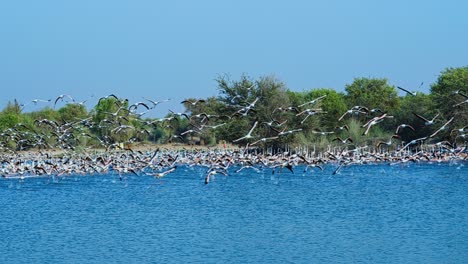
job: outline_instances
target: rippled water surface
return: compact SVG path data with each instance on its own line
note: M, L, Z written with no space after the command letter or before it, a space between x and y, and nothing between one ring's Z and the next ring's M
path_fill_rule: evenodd
M206 169L180 166L175 172L161 179L145 176L126 176L120 181L118 175L88 176L70 176L57 179L45 178L18 180L0 179L0 202L1 210L0 233L0 263L261 263L466 263L468 256L468 168L466 163L424 164L349 166L342 169L339 174L332 175L335 165L327 165L323 171L315 170L303 173L303 167L296 167L294 175L288 171L272 174L268 168L259 173L246 169L234 174L234 167L228 177L220 175L207 185L203 182Z

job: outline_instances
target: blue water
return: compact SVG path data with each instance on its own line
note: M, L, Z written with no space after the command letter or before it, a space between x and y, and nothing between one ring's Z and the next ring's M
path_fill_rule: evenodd
M335 165L327 165L323 172L315 169L304 174L299 166L292 175L289 171L272 174L269 169L261 173L247 170L227 176L220 175L207 185L203 182L205 169L201 168L178 167L177 171L161 179L144 176L129 175L120 181L117 175L87 176L73 176L57 179L46 178L18 180L0 179L0 263L466 263L468 256L468 168L466 163L420 164L351 166L343 168L338 175L332 175Z

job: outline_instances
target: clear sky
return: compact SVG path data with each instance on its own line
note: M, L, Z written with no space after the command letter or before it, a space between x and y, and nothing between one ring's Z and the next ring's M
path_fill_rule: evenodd
M388 78L390 83L414 90L424 81L421 91L428 92L429 86L446 67L468 66L468 1L395 0L389 1L303 0L279 1L229 0L168 1L138 0L130 1L108 0L52 1L17 0L0 2L0 66L1 108L14 99L26 104L35 99L54 99L61 94L70 94L78 101L87 100L92 107L98 98L112 93L128 99L132 102L143 101L142 97L160 100L171 98L171 103L156 109L154 115L164 115L168 108L178 111L183 110L179 102L188 97L204 98L218 95L215 79L218 75L229 74L234 81L244 73L254 78L266 75L274 75L292 90L301 91L313 88L331 88L341 91L357 77L369 77ZM35 110L44 106L30 104L25 110Z

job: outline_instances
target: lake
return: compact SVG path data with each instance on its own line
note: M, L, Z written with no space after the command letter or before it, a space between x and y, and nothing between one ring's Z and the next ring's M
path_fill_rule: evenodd
M203 184L206 168L179 166L176 171L161 179L148 176L127 175L120 180L118 175L47 177L21 180L0 179L0 204L1 208L0 235L0 263L466 263L468 256L468 164L459 161L439 164L409 163L392 166L387 164L351 166L343 167L337 175L332 174L337 165L327 164L322 172L316 168L303 173L304 167L294 167L294 174L286 170L272 174L271 169L263 169L260 173L248 168L236 173L238 167L231 168L229 176L218 175L207 185Z

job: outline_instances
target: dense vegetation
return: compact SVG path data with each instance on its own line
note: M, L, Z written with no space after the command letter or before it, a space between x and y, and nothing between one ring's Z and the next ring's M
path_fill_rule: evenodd
M255 80L245 75L238 80L231 80L225 76L217 78L219 95L207 98L188 98L183 102L186 111L182 113L168 113L165 118L145 118L145 113L161 102L148 101L132 103L126 99L111 95L104 97L89 112L82 103L78 103L64 96L57 100L64 100L68 103L57 111L49 105L39 111L23 113L21 104L16 101L10 102L0 114L0 148L5 151L15 151L33 148L40 149L58 148L79 150L90 147L125 148L137 142L196 144L214 145L222 142L281 148L287 145L323 148L340 145L352 147L358 146L389 147L377 143L381 141L386 142L394 135L399 125L406 124L415 129L399 129L398 140L403 143L422 138L429 143L449 142L452 147L465 144L468 119L468 67L445 69L431 86L430 93L410 92L398 97L399 88L389 85L388 79L370 78L357 78L350 84L346 85L344 94L328 87L298 92L289 90L284 83L268 75ZM437 115L435 125L427 125L418 115L431 119ZM252 137L243 138L253 126ZM437 130L448 121L447 129ZM372 120L376 124L364 125Z

